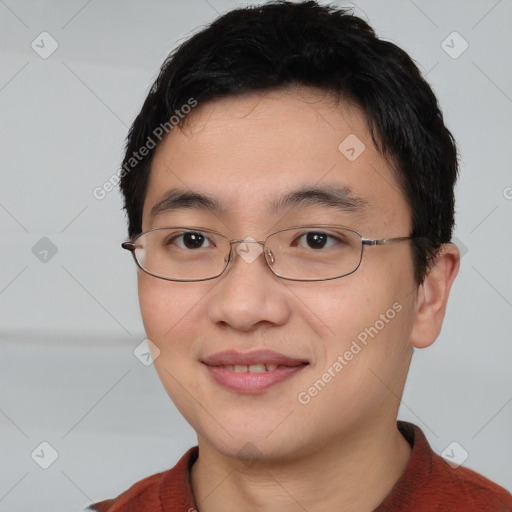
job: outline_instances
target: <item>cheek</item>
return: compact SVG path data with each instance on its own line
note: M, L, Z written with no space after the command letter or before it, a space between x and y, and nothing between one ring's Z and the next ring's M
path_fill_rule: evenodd
M325 351L311 379L301 390L301 398L308 401L307 411L311 413L311 421L313 425L327 417L331 418L333 432L348 421L360 419L368 415L394 407L394 397L400 395L409 360L408 338L411 325L411 311L405 298L395 286L384 286L371 290L363 286L363 281L359 279L357 288L348 285L342 290L324 290L322 297L324 320L332 332L323 341Z
M139 303L142 317L147 336L155 342L158 342L162 332L164 332L164 322L171 305L172 308L172 299L164 281L159 282L154 278L139 272L138 277L138 289Z
M193 378L197 363L195 356L194 340L198 337L194 334L201 328L195 315L200 305L205 292L200 290L196 282L194 289L186 283L179 283L169 282L144 275L138 275L138 290L141 313L147 338L158 347L159 354L154 360L154 366L166 391L177 407L188 421L193 421L194 408L190 400L190 393L195 396L200 395L196 389L197 384Z
M404 364L404 358L408 349L408 342L414 316L412 271L407 264L396 259L395 261L383 261L383 268L379 269L362 268L359 274L355 273L331 284L326 282L321 290L316 293L309 304L309 310L317 314L322 320L324 325L326 354L320 366L327 370L342 356L342 366L351 371L342 371L345 376L357 381L367 379L369 369L374 368L377 375L380 369L387 378L392 378L393 373Z
M184 340L183 333L191 327L191 322L196 308L201 304L201 289L196 285L194 289L186 283L171 282L159 279L140 273L138 277L138 292L141 314L147 337L157 345L161 350L165 350L172 342L172 346L177 349L180 345L179 340Z

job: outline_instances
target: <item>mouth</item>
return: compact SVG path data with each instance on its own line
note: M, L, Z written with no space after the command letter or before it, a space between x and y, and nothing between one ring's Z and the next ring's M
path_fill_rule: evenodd
M227 389L244 393L256 393L264 391L275 385L291 378L303 370L310 363L305 360L290 357L271 351L256 351L244 354L234 351L228 351L213 355L201 361L206 367L210 375L216 383Z

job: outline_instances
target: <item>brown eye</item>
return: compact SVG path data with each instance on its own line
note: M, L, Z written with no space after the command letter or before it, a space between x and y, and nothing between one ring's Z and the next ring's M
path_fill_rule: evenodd
M311 231L300 235L302 236L297 237L297 246L306 248L311 249L322 249L334 245L341 240L334 236L334 235L323 232L318 231Z
M175 243L179 247L183 249L198 249L206 247L203 244L208 240L204 234L197 232L189 231L173 237L169 240L168 244Z
M329 236L324 233L319 233L311 232L306 235L306 242L308 246L314 249L323 248L327 242L328 237Z

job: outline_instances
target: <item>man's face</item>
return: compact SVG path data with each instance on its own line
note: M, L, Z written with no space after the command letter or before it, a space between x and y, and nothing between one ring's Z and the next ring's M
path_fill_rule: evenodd
M169 395L202 440L228 456L250 449L266 457L286 459L304 455L346 436L355 438L385 421L394 421L412 351L408 342L414 320L416 290L409 242L366 248L358 271L343 278L317 282L299 282L280 279L271 272L262 255L249 263L237 254L231 267L221 277L201 282L170 282L138 272L140 306L147 337L161 350L154 364ZM154 159L143 211L143 230L169 226L195 226L219 231L231 239L264 239L270 234L284 228L307 224L333 224L351 227L367 238L409 236L411 229L410 211L389 164L375 149L360 111L343 103L336 106L329 96L316 90L303 88L282 92L276 91L208 102L191 111L185 131L175 128L159 147ZM241 390L219 382L205 360L220 352L233 351L245 355L265 349L304 363L285 379L266 388ZM344 209L310 199L276 211L268 206L279 198L305 188L331 189L338 188L365 202L362 209ZM151 216L151 209L173 189L207 196L218 202L223 212L214 212L193 204ZM230 366L221 368L230 383Z

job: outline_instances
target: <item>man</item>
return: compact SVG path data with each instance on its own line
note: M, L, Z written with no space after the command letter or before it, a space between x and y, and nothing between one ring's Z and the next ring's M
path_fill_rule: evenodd
M367 23L343 10L307 3L278 2L231 11L191 38L168 58L130 131L120 176L131 240L124 244L139 265L138 284L142 317L159 376L171 399L197 433L198 446L189 450L172 470L146 478L118 497L92 506L97 511L327 511L512 511L512 497L508 492L468 468L453 469L431 450L419 427L396 420L413 349L430 346L440 333L450 290L459 268L459 251L451 242L457 157L454 140L445 126L434 95L407 54L394 45L378 39Z

